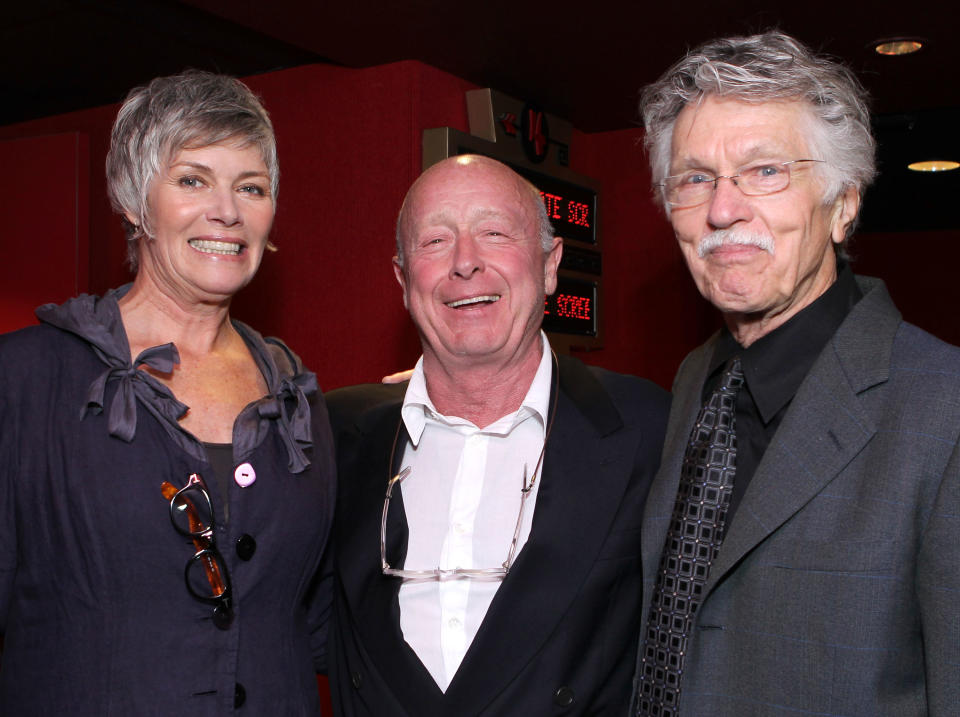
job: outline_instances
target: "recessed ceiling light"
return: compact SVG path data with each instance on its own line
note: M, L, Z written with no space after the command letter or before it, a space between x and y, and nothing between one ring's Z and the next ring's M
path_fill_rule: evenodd
M948 160L926 160L912 163L908 165L908 169L919 172L940 172L954 170L960 168L960 162Z
M876 41L873 45L873 48L876 53L886 56L898 56L911 54L919 51L925 45L920 39L902 38L893 38Z

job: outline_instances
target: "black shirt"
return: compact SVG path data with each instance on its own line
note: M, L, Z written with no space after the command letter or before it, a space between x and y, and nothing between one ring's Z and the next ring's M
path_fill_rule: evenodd
M782 325L744 349L726 328L722 329L703 389L703 401L718 387L726 362L733 356L740 355L745 382L737 397L736 415L737 459L733 493L727 515L728 527L752 477L800 385L823 349L862 294L849 267L841 262L837 279L826 292Z

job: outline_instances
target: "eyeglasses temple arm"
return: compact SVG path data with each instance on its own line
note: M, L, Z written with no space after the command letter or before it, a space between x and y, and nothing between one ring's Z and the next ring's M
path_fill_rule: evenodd
M406 478L412 470L412 466L406 466L397 474L390 479L387 486L381 522L381 569L386 570L390 568L385 556L385 537L389 503L391 499L394 485Z

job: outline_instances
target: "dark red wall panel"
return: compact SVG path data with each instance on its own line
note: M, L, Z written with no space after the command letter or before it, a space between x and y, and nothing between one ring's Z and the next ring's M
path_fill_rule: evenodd
M76 132L61 134L0 141L0 194L3 198L3 229L0 235L0 331L7 331L35 323L33 310L37 305L50 301L60 302L87 289L89 266L88 212L89 208L89 155L86 135Z

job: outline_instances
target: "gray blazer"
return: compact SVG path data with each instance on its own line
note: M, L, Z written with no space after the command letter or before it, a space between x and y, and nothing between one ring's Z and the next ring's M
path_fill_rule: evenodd
M679 707L682 717L733 715L858 715L867 716L960 715L960 351L902 321L881 280L857 277L864 295L827 345L804 380L753 477L710 574L687 656ZM655 576L676 493L682 458L696 414L716 336L688 356L678 372L662 461L647 501L642 538L644 614L648 614Z

